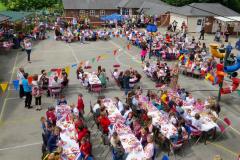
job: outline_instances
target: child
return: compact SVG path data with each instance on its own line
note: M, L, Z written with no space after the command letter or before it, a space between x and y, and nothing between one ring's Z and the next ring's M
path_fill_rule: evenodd
M147 47L148 46L144 45L143 44L141 54L140 53L141 57L142 65L143 63L145 60L145 59L147 52Z
M66 105L67 104L67 100L65 99L65 95L64 97L63 95L59 97L61 98L57 100L57 105Z
M82 117L84 113L84 106L83 95L80 93L78 96L78 103L77 107L79 111L79 117Z

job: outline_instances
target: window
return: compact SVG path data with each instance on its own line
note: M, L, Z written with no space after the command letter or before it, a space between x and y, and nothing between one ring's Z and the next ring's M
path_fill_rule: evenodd
M104 16L105 14L105 10L100 10L100 16Z
M84 15L85 14L85 10L80 10L80 15Z
M122 10L122 14L125 15L129 15L129 9L125 8L123 9Z
M90 16L95 16L95 10L90 10Z

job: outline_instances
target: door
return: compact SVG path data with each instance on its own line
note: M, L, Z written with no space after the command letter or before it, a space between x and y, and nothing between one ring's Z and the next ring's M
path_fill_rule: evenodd
M198 20L197 18L196 31L197 33L200 32L204 23L204 21L203 23L204 19L200 18Z

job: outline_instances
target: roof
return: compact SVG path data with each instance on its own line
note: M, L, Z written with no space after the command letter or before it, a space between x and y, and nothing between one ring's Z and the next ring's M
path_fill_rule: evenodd
M240 14L226 7L219 3L192 3L192 4L181 7L177 7L176 13L188 16L240 16Z
M145 2L153 2L157 4L159 3L163 3L162 1L158 0L120 0L120 1L117 5L117 7L124 8L141 8L142 4Z
M226 22L236 22L236 21L240 22L240 16L235 16L231 17L213 17L216 19Z
M229 17L234 16L240 16L240 14L226 7L219 3L193 3L189 5L181 6L183 7L178 7L172 6L160 1L159 3L153 2L145 1L140 8L140 9L144 9L145 7L145 13L151 15L157 15L162 14L167 12L176 13L181 15L190 16L227 16Z
M28 17L34 14L32 13L34 12L24 12L20 11L22 12L10 11L2 11L1 10L0 15L3 16L9 17L9 20L13 22L20 20L22 20L25 18L23 17Z
M5 16L1 15L0 16L0 23L5 21L9 19L10 18Z
M120 2L117 0L63 0L64 9L117 9L117 4Z
M139 10L138 9L139 13L142 9L143 10L145 14L150 15L160 15L170 11L177 10L174 8L178 8L173 6L172 6L165 3L161 1L160 1L157 3L153 2L145 1L141 6Z

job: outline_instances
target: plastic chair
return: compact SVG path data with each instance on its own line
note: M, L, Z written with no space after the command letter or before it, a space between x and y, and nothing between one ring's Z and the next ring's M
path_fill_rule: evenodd
M163 155L162 159L160 160L170 160L168 156L167 155Z
M94 92L99 93L99 95L102 89L102 86L99 84L94 84L92 85L91 86L91 91Z

